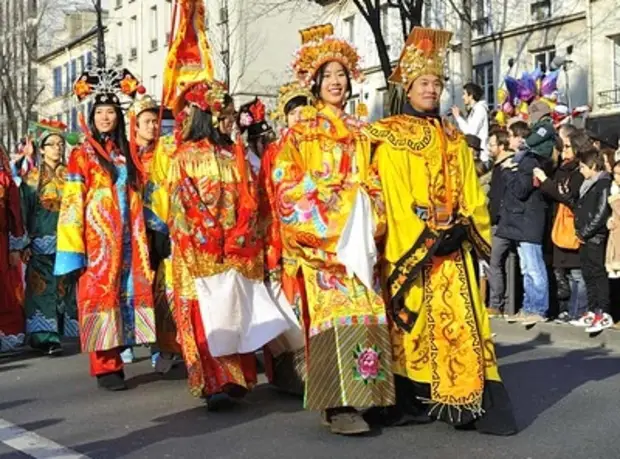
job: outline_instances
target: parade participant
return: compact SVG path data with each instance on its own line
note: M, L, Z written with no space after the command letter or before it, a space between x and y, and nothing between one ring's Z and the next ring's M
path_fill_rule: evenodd
M58 220L66 174L66 169L64 165L66 127L62 122L42 120L31 128L35 132L40 156L36 162L39 166L30 170L20 185L22 212L29 242L21 257L26 265L26 290L25 295L26 329L30 346L49 356L62 354L61 336L78 337L78 328L75 292L77 280L73 273L60 277L54 276L54 266L56 253Z
M443 83L446 50L452 34L446 31L415 27L409 37L390 81L403 87L409 97L406 114L394 116L372 124L366 131L377 146L373 160L381 179L387 214L387 234L385 245L386 274L389 299L388 309L391 319L397 406L386 414L397 417L393 422L442 420L456 426L474 426L481 432L502 435L515 434L516 428L509 399L499 376L488 316L480 298L471 251L473 246L481 260L488 260L490 253L491 228L485 197L478 182L473 160L463 136L439 118L438 112Z
M283 310L290 309L293 313L291 317L295 322L289 331L270 344L264 351L266 371L266 375L271 384L284 391L303 396L305 376L305 360L303 335L301 331L301 321L300 310L286 300L287 296L283 290L283 282L290 297L295 297L292 292L297 292L296 279L289 276L282 277L282 244L279 221L277 214L277 200L272 177L274 160L289 130L300 121L303 108L312 104L313 98L309 89L295 82L280 87L276 110L272 114L272 119L285 125L278 142L271 143L262 157L259 179L261 214L265 237L265 261L267 281L273 295L282 305Z
M376 259L374 236L380 235L385 227L379 182L370 167L370 145L361 130L363 124L344 112L345 104L352 91L351 79L361 79L360 59L354 48L344 40L333 36L333 26L328 24L301 31L303 45L297 53L293 66L297 78L303 84L310 87L317 100L316 108L305 109L303 120L292 127L274 160L272 173L282 244L283 276L297 280L298 292L287 292L289 302L300 310L306 341L306 367L305 408L312 410L321 410L333 433L349 435L367 432L370 428L356 408L392 405L394 401L390 338L385 313L385 306L373 272Z
M74 91L79 101L92 96L93 105L88 117L88 126L80 119L86 140L72 152L69 160L59 219L55 274L60 276L75 272L79 275L77 296L81 349L90 353L91 375L96 376L100 387L110 390L126 390L120 351L128 346L155 342L152 282L141 192L146 177L139 158L131 153L125 134L125 123L120 104L120 95L132 96L141 89L137 80L126 70L93 68L83 73L74 84Z
M170 241L167 226L167 216L157 216L153 210L154 204L159 210L167 212L168 194L159 188L159 184L167 177L168 167L167 157L173 147L173 137L158 137L159 119L159 106L151 97L145 95L134 102L128 111L130 130L130 146L141 159L148 181L144 191L144 203L148 238L149 242L151 267L156 272L153 289L155 308L157 343L151 350L153 364L158 372L165 373L180 361L179 356L182 350L176 340L176 327L174 323L172 308L172 272L169 258L170 254ZM133 353L129 347L121 355L125 363L133 361ZM161 205L166 201L166 207Z
M7 154L0 147L0 352L10 351L24 344L24 321L22 308L20 301L23 297L21 277L21 264L19 251L23 249L25 236L20 205L19 190L13 179L11 168Z
M223 84L216 81L188 83L178 99L175 110L178 145L171 159L166 189L170 191L169 229L172 242L174 313L188 373L190 389L195 396L205 396L208 409L218 409L235 397L242 396L255 385L257 380L255 351L285 331L289 326L271 298L264 283L263 256L263 242L257 231L258 201L256 182L250 172L240 140L234 144L231 135L236 122L233 101Z
M242 134L247 133L247 157L250 164L255 175L258 176L261 165L261 159L268 145L275 140L275 134L271 126L266 120L266 108L263 102L257 96L253 101L243 105L239 108L238 123Z

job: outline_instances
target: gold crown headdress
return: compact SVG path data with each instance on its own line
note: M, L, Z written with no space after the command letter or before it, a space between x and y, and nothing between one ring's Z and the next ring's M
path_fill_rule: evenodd
M310 86L314 77L322 65L328 62L335 61L341 63L348 71L352 79L358 81L363 80L363 74L360 65L361 58L355 48L345 40L334 36L334 28L332 24L325 24L304 29L300 31L302 42L301 48L297 51L292 65L294 73L301 84Z
M127 114L131 117L132 116L139 117L139 115L146 111L158 111L159 107L157 103L152 97L146 95L137 99L130 107Z
M277 120L285 123L286 119L285 107L290 101L298 97L304 97L308 100L308 104L312 104L314 99L312 94L308 88L303 86L298 82L293 82L280 86L276 109L271 113L271 117L273 120Z
M441 30L415 27L409 36L404 47L396 67L389 79L390 82L404 86L406 89L419 77L423 75L435 75L439 77L444 76L447 49L452 36L452 32Z

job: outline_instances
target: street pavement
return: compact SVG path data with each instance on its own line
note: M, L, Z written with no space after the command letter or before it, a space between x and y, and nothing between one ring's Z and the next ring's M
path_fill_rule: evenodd
M209 414L200 401L189 396L182 372L177 372L164 379L152 372L146 349L138 349L143 360L126 368L131 390L120 393L108 393L97 389L95 380L89 377L87 356L78 354L52 359L29 354L0 357L0 459L66 459L81 457L106 459L115 458L227 458L285 458L306 459L315 458L390 459L394 458L447 459L563 459L620 458L620 354L608 349L586 349L561 347L524 336L503 338L500 332L498 348L503 378L511 395L521 432L516 436L507 438L486 436L473 432L457 431L444 424L390 428L357 438L334 436L321 426L317 414L303 411L300 399L276 392L264 383L231 411ZM36 434L35 440L11 441L11 431L1 427L4 421ZM76 454L50 454L45 445L46 439L68 448ZM29 456L9 447L6 443L30 452Z

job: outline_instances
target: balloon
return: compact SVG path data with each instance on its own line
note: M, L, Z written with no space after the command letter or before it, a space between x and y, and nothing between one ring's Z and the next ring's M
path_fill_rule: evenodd
M508 93L505 89L501 88L497 90L497 102L499 106L503 105L505 101L506 101L508 97Z
M507 119L508 118L506 114L502 111L498 111L495 117L495 119L499 125L504 126L506 125Z
M80 140L80 136L79 134L74 132L70 132L65 136L65 140L68 145L74 146L78 144Z
M559 76L560 70L555 70L557 71L550 72L544 77L541 83L540 91L540 95L544 97L550 96L557 91L557 81Z

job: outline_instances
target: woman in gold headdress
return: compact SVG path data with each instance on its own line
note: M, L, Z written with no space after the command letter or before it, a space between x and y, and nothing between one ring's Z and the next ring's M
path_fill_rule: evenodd
M302 120L291 128L275 158L270 176L277 196L276 209L282 244L283 278L294 279L297 289L286 291L288 301L300 310L306 343L305 407L312 410L321 410L333 433L354 435L370 430L357 408L391 405L394 401L390 343L384 303L373 275L376 251L373 239L384 231L383 206L376 174L370 168L370 146L359 121L344 112L345 103L351 92L351 79L360 79L359 56L347 42L332 36L333 27L327 24L302 31L302 47L297 53L293 67L300 83L309 87L317 100L316 108L304 109ZM368 250L360 250L360 244L365 244Z
M442 420L457 426L473 425L481 432L503 435L515 434L516 427L509 398L499 376L488 316L480 298L471 251L475 249L483 260L489 257L490 249L490 222L485 197L477 178L473 160L463 136L440 119L438 112L443 83L445 52L451 37L451 32L415 28L409 37L391 81L404 87L409 101L405 114L391 117L369 126L366 131L377 147L373 159L381 178L387 214L387 233L385 250L388 308L391 319L395 378L399 404L393 412L402 423L404 415L414 421Z

